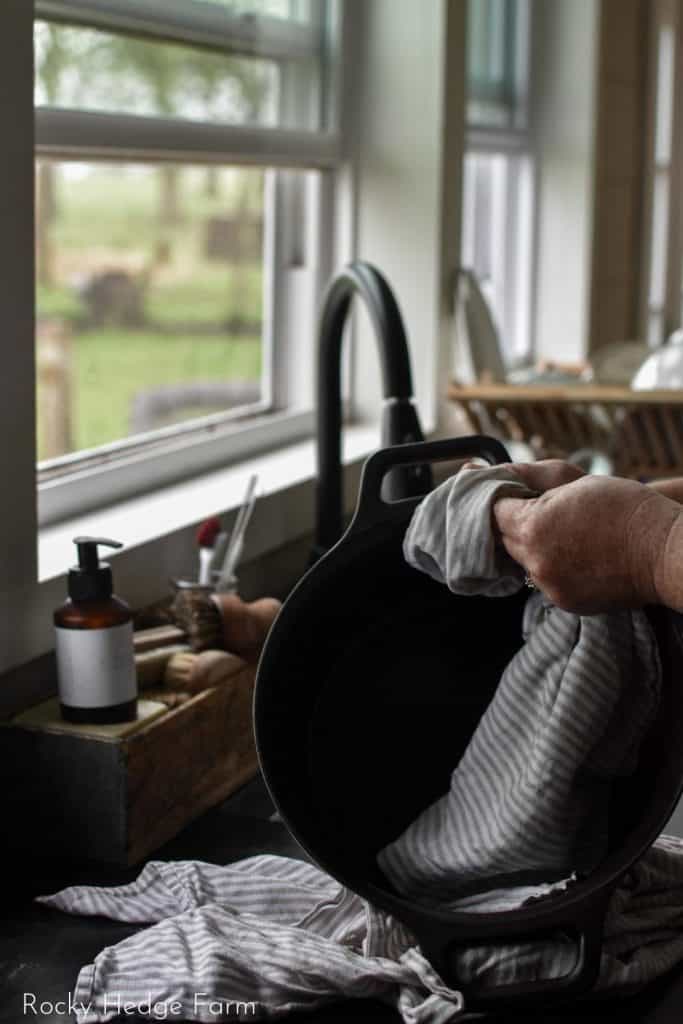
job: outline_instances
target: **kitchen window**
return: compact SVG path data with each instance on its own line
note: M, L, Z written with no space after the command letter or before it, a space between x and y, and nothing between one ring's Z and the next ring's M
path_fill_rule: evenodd
M529 121L529 97L531 34L530 0L468 0L467 15L466 153L464 161L462 263L476 274L497 323L507 365L529 362L534 353L531 310L534 239L534 163Z
M107 533L125 544L115 556L117 587L133 607L141 608L162 598L169 577L186 577L196 563L196 524L212 512L230 518L242 498L250 471L259 471L261 493L243 556L253 582L284 590L304 562L314 514L314 443L286 444L294 429L313 429L313 326L298 311L311 309L334 267L323 262L332 245L335 265L357 256L372 259L389 278L401 305L413 354L415 388L425 430L433 427L450 349L451 319L446 319L446 286L459 255L451 249L459 233L455 204L444 200L443 183L457 178L462 147L459 130L443 135L446 124L459 123L459 76L464 54L463 5L436 0L338 4L344 25L344 130L342 147L331 116L339 87L334 45L335 7L325 7L323 131L183 119L63 108L36 111L38 158L93 165L124 164L155 168L174 162L192 171L180 194L206 185L206 166L261 168L276 211L298 211L295 217L277 216L272 237L263 218L264 240L276 253L272 306L278 309L272 356L273 411L204 431L200 443L193 432L153 442L154 449L101 452L101 461L40 484L41 526L36 518L34 270L33 4L22 0L3 0L4 30L0 35L0 115L5 131L0 198L4 244L0 246L4 385L0 413L4 475L8 488L0 543L2 567L0 670L10 670L50 651L54 644L52 610L63 600L64 574L72 559L71 538L77 533ZM344 436L347 511L356 493L361 460L377 445L381 390L376 380L376 346L364 333L369 326L361 309L350 366L354 417L362 422ZM163 43L182 28L185 44L200 45L201 29L178 21L200 3L136 3L126 4L126 17L137 16L133 37L161 38L156 23L142 22L141 9L164 14ZM6 715L29 702L33 683L23 675L3 688L2 710ZM66 8L53 3L36 11L40 20L58 23ZM97 5L112 19L99 30L114 34L114 0ZM236 4L204 3L203 10L236 12ZM253 37L246 57L267 55ZM120 474L129 474L127 493L113 486ZM37 671L33 677L42 697L46 676ZM291 41L290 31L280 24L276 39ZM152 471L166 473L167 486L152 479ZM291 8L294 20L306 14L304 5ZM59 512L56 490L63 485L65 500ZM136 200L158 209L141 190ZM248 47L244 24L239 45Z
M36 0L34 30L36 130L36 392L40 516L44 523L193 474L304 435L311 427L312 381L300 366L310 366L316 301L331 267L332 232L328 229L339 146L336 124L338 5L334 0Z

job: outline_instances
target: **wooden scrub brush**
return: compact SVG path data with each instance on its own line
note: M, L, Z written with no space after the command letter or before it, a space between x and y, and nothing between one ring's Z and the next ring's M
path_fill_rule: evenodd
M195 652L222 647L222 625L219 611L211 600L212 588L195 585L179 586L170 609L174 622L186 635L191 649Z
M175 621L186 635L192 651L197 652L220 648L252 660L258 656L281 605L277 599L269 597L246 603L236 594L214 594L207 588L195 587L179 588L172 605L171 610Z

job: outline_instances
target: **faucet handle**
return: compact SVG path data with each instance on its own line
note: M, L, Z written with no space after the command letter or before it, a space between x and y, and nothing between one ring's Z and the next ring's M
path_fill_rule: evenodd
M357 506L347 533L358 533L377 525L403 521L407 523L413 512L428 491L421 495L388 501L382 498L382 484L387 474L396 467L448 461L458 459L481 458L493 465L511 461L509 455L503 444L494 438L482 435L474 435L437 441L398 445L382 449L370 455L363 466Z

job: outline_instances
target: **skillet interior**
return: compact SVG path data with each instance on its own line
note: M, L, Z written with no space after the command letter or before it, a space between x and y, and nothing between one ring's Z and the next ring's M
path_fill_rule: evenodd
M375 864L376 853L448 787L449 776L493 694L504 667L521 644L521 617L526 593L503 599L459 597L404 563L400 548L404 525L371 529L346 539L305 577L287 602L270 636L259 671L255 704L257 739L264 774L277 804L294 833L324 868L362 892L369 884L390 891ZM638 773L616 785L611 809L609 855L587 884L591 889L618 876L662 829L675 804L683 775L680 700L669 686L657 723L642 752Z
M359 627L322 679L310 716L308 747L312 805L318 820L351 870L379 879L374 856L384 845L398 835L427 805L448 789L450 775L491 699L506 664L521 644L521 601L503 600L496 609L488 599L462 599L422 574L404 568L382 575L382 551L365 557L364 569L376 582L383 575L388 590L383 594L367 590L357 605Z

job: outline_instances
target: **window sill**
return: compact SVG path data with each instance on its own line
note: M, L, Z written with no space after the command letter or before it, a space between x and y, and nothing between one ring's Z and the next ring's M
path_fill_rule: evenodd
M315 474L315 446L312 440L254 457L188 481L160 488L156 491L42 528L38 533L39 582L43 584L61 577L74 560L72 539L81 533L112 537L124 543L124 550L113 557L117 591L136 607L162 597L169 578L196 574L196 526L210 515L222 515L231 523L244 495L250 473L259 474L258 499L246 539L242 562L249 562L305 535L314 525L313 483ZM347 511L354 506L358 476L363 459L378 446L378 429L367 424L351 426L344 431L343 452L346 479Z

